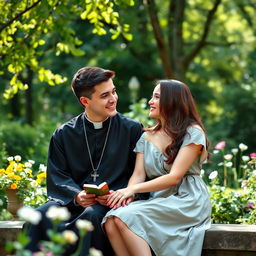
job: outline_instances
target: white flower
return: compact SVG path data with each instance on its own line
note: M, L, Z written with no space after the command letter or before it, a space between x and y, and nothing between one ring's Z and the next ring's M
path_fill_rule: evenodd
M35 180L34 180L30 182L30 185L33 187L35 187L39 185L37 181Z
M233 165L233 163L232 162L228 162L224 165L227 167L232 167Z
M81 230L88 231L92 231L94 228L91 222L87 220L83 220L79 219L76 221L76 227Z
M94 256L103 256L102 252L94 248L90 248L89 253L89 255Z
M246 155L242 156L242 160L245 162L247 162L251 159L250 158L249 156L244 156Z
M70 218L70 214L66 207L60 207L52 206L47 210L46 215L47 217L53 220L57 220L62 221L68 220Z
M25 167L30 168L32 167L32 164L29 162L25 162L24 166L25 164Z
M218 154L219 152L219 150L213 150L213 154Z
M77 235L72 231L70 230L64 230L66 231L62 231L64 232L62 233L65 240L70 244L74 244L78 239Z
M9 157L6 159L10 162L13 161L14 158L13 157Z
M26 168L22 171L25 171L21 173L24 173L22 174L26 176L27 174L31 174L31 169L27 168Z
M0 206L3 206L3 202L0 198Z
M39 166L39 170L43 171L41 172L46 172L47 167L43 164L40 164Z
M240 143L239 146L240 150L243 151L247 150L248 148L248 146L242 143Z
M15 157L14 155L14 160L18 162L21 161L21 156L20 155L16 155Z
M218 175L218 171L214 171L210 173L209 178L210 179L212 180L213 179L217 177Z
M34 160L33 160L28 160L29 164L30 162L32 166L35 162Z
M37 196L38 195L44 195L46 193L45 188L39 187L37 187L35 192Z
M205 174L205 170L201 169L201 175L204 175Z
M23 206L23 207L19 209L17 213L19 217L26 221L35 225L37 225L41 219L42 217L40 212L32 208L27 206Z
M225 156L224 154L224 159L229 160L230 160L234 157L233 156L232 154L226 154Z
M237 154L238 153L238 149L237 148L233 148L232 150L231 148L231 152L234 154Z
M221 163L218 163L218 166L223 166L223 162L219 162Z

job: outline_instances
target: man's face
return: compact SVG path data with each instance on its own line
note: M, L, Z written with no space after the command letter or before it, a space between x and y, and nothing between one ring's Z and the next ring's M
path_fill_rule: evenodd
M116 108L118 97L115 86L114 85L112 79L109 79L108 81L100 83L94 87L95 92L91 95L91 99L90 99L86 97L81 97L80 100L85 107L87 116L91 121L98 122L103 121L107 118L116 115L117 111Z

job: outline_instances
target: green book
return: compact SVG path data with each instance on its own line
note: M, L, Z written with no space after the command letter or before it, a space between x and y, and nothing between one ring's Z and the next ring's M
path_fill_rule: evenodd
M99 185L91 184L84 184L83 187L86 193L90 194L94 194L98 196L100 195L104 195L108 193L109 192L109 188L107 183L105 182L104 182Z

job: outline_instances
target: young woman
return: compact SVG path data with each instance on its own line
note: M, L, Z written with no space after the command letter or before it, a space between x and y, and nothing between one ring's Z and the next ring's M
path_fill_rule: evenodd
M158 256L200 256L205 232L210 226L211 206L208 191L200 176L201 164L208 158L208 143L203 125L199 117L193 98L189 89L185 84L176 80L161 80L156 86L149 102L150 108L150 117L156 119L156 125L152 128L148 128L137 143L135 150L137 154L135 170L129 181L127 188L117 190L110 194L107 201L112 210L108 212L102 222L116 255L120 256L137 255L149 256L153 253ZM150 198L146 200L133 201L135 193L150 192Z

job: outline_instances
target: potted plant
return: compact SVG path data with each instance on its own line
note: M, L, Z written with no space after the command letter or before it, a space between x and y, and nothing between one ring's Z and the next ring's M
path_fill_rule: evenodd
M8 205L7 210L11 213L16 217L17 210L22 206L26 199L31 197L41 188L45 185L46 175L46 167L41 164L38 171L36 172L33 171L32 168L35 162L33 160L29 160L25 162L21 162L21 157L17 155L17 156L7 158L8 162L8 167L0 169L0 189L5 191L6 197L7 195Z

